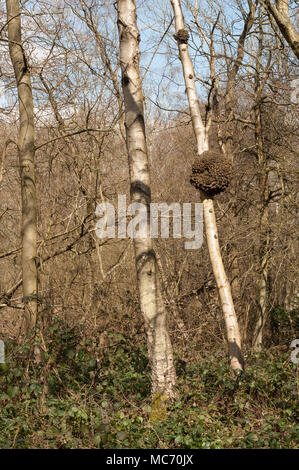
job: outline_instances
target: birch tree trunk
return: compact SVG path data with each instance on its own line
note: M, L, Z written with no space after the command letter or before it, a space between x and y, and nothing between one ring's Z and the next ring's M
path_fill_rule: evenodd
M232 370L243 370L243 360L241 348L241 338L237 319L232 298L230 284L226 275L220 250L214 207L213 200L201 191L201 196L203 204L204 218L209 254L212 267L218 289L221 305L224 315L228 343L230 366ZM179 39L180 32L184 31L184 20L180 0L170 0L174 11L176 35L183 71L193 127L197 142L198 155L202 154L209 149L208 136L201 117L198 97L195 85L193 65L189 54L187 40L183 41Z
M22 44L21 31L21 24L19 0L6 0L8 28L9 51L17 84L19 107L19 117L20 121L18 143L21 184L22 212L22 227L21 231L22 245L22 265L23 293L25 308L25 321L27 334L36 324L37 314L37 238L36 215L36 199L35 166L34 159L35 155L34 136L34 120L32 92L29 66L25 54Z
M176 377L173 359L173 352L167 328L166 313L160 290L156 258L152 241L150 237L149 215L151 196L149 166L146 141L143 104L143 97L139 67L139 32L137 26L136 8L134 0L117 0L118 16L118 25L120 48L120 58L125 109L126 143L129 163L131 198L131 203L141 203L147 207L147 234L145 238L134 238L134 244L138 287L139 291L141 311L144 318L147 336L148 351L151 369L152 392L153 396L161 395L170 398L175 396L175 389Z

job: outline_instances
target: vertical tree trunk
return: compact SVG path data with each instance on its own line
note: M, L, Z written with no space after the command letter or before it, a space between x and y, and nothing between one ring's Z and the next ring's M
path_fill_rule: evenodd
M34 140L34 120L32 92L29 67L22 44L21 33L21 24L19 0L6 0L8 28L9 51L14 70L17 85L19 105L19 114L20 122L18 144L21 184L22 206L22 229L21 233L22 243L22 264L23 292L25 307L25 313L26 329L28 333L36 324L37 314L37 264L36 260L37 252L36 202L35 166L34 159L35 155Z
M259 295L259 311L257 321L255 327L252 346L255 351L258 351L262 349L262 345L264 333L264 329L268 315L267 311L268 293L268 275L269 255L268 251L269 247L268 232L268 204L265 200L261 208L260 223L260 242L259 255L260 269L258 285Z
M161 296L158 275L157 264L149 229L149 213L151 197L149 167L145 131L143 104L143 96L139 68L139 34L137 26L136 9L134 0L117 0L118 12L118 24L120 47L120 58L125 109L126 142L129 161L129 165L131 189L131 203L143 203L147 208L147 238L134 238L136 266L141 309L145 322L147 337L149 358L151 366L152 394L170 397L175 396L175 389L176 377L173 359L172 347L167 329L166 313Z
M241 347L241 340L237 318L235 311L231 293L230 285L226 275L221 255L217 230L213 199L208 197L202 193L204 217L208 247L212 267L218 289L221 305L224 315L229 350L230 366L232 370L243 370L243 361ZM201 118L199 103L194 80L194 72L192 62L189 55L187 41L183 41L177 40L182 65L194 132L197 140L198 155L203 154L209 147L207 134ZM175 19L175 26L177 38L179 31L184 30L184 22L180 0L170 0L173 8Z
M219 123L217 127L218 139L223 154L233 162L234 162L235 145L233 135L235 126L234 123L234 108L236 104L236 78L243 61L245 53L245 42L254 23L256 11L256 4L249 1L248 4L249 9L248 13L244 19L244 23L243 28L238 39L236 56L233 62L228 65L228 77L226 85L224 100L224 120L225 122L223 131ZM240 276L240 272L238 260L238 250L236 241L232 240L230 247L230 252L232 257L231 270L232 279L231 282L231 290L234 301L239 300L239 307L242 294L241 289ZM221 120L219 106L219 100L217 99L218 91L218 76L216 82L215 65L212 78L214 78L216 99L212 111L214 111L216 119ZM233 234L237 234L238 228L238 220L234 209L231 219L231 229ZM243 329L243 343L246 336L246 332L244 328L247 322L245 317ZM232 199L235 199L236 191L232 187ZM211 47L211 55L215 58L215 52L213 47Z
M256 55L255 78L255 101L254 112L255 134L255 141L257 153L258 165L258 180L260 199L258 206L259 212L259 274L258 287L259 309L257 321L254 332L252 346L255 351L261 351L267 315L268 289L269 251L269 176L267 158L264 151L262 121L262 95L266 77L271 66L270 62L263 68L262 79L260 78L261 70L260 58L262 54L263 42L263 37L261 13L261 8L259 14L259 28L258 50Z

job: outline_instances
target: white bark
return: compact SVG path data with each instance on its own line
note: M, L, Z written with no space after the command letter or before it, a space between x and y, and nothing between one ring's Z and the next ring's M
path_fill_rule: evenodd
M204 218L209 254L213 271L218 289L221 305L224 315L229 350L230 366L232 370L243 370L243 362L241 348L241 338L237 318L235 311L229 282L226 275L223 263L219 244L215 214L213 200L202 192ZM198 98L194 78L194 71L193 66L188 49L188 45L178 40L178 45L184 76L194 131L197 140L198 154L199 156L209 149L208 136L201 118ZM174 11L176 33L181 30L184 30L184 20L182 12L180 0L170 0Z
M187 44L178 42L180 57L182 64L186 89L194 132L197 140L198 150L199 155L205 151L207 151L209 147L204 125L203 124L201 116L199 102L194 79L194 68L189 53ZM180 1L175 1L171 0L172 5L175 17L175 28L177 33L180 30L184 30L184 20L181 8Z
M134 0L117 0L118 12L118 25L120 45L120 59L122 74L122 85L124 97L125 111L126 142L129 161L131 192L131 202L143 203L147 208L148 215L147 238L135 238L134 242L136 265L141 311L145 321L147 335L149 358L151 365L152 395L161 394L172 398L175 394L175 388L176 377L173 359L172 347L167 329L165 308L161 297L156 259L150 234L149 223L149 207L151 201L149 168L144 121L143 98L139 68L139 34L137 26L136 8Z
M228 344L230 364L232 370L243 370L243 362L241 348L241 339L238 322L235 311L232 297L230 284L225 271L223 263L219 244L213 199L204 199L204 218L209 254L219 294L221 305L223 311L226 329Z

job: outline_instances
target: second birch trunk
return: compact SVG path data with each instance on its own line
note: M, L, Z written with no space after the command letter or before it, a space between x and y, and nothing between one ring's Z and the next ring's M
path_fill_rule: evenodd
M232 370L243 370L243 360L241 348L241 338L237 319L232 298L230 284L226 275L222 259L219 243L213 199L208 197L203 192L201 193L203 205L204 218L208 247L210 259L218 290L225 321L229 352L230 366ZM193 127L197 142L198 154L199 156L209 149L208 136L204 125L202 121L197 93L195 85L193 65L189 53L188 48L187 39L183 41L179 39L180 32L184 32L184 20L182 12L180 0L170 0L174 11L176 35L183 71Z

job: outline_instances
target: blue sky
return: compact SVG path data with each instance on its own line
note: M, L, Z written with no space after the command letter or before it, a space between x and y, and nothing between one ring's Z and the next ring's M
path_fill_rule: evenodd
M159 104L166 108L174 109L187 107L187 100L181 64L178 58L177 44L173 38L174 30L174 21L157 51L157 47L173 16L170 0L137 0L137 6L138 24L141 36L140 48L141 52L140 66L142 76L150 62L151 64L143 84L145 96L150 96L153 101L157 100ZM197 33L196 28L192 22L192 16L184 6L186 2L193 7L194 1L182 2L186 25L190 25L195 32L189 42L189 51L194 60L195 72L203 79L207 79L209 75L209 69L207 60L201 56L202 47L201 38ZM221 2L217 4L218 0L213 1L212 7L205 1L199 1L200 8L208 17L215 18L220 8L223 13L220 20L229 24L233 28L232 32L239 33L240 25L235 9L231 6L232 2ZM109 34L117 44L118 38L116 24L116 11L110 3L110 19L99 26L103 29L103 34ZM35 0L25 1L26 7L36 11L40 10L40 3ZM205 98L207 93L204 86L197 84L199 97ZM83 28L76 16L72 13L72 21L77 29ZM3 89L0 84L0 106L5 104ZM207 22L201 20L203 27L207 27ZM39 45L39 50L34 51L37 55L42 52ZM147 105L148 110L152 106L148 100ZM53 6L60 2L48 2ZM97 86L96 78L92 86ZM74 5L76 1L68 3ZM203 15L199 14L200 21ZM48 18L43 17L46 23ZM95 44L91 44L92 49ZM68 43L68 47L72 46Z

